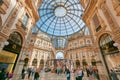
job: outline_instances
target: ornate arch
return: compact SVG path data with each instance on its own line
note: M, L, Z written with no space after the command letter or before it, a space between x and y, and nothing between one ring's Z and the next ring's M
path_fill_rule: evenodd
M88 65L86 59L83 59L82 62L83 67L84 66Z
M95 42L96 42L98 46L99 44L99 40L102 35L106 33L110 34L112 37L113 39L114 35L111 33L113 32L107 31L103 31L103 32L96 36L99 36L97 37Z
M75 61L77 67L80 66L80 61L78 60Z
M38 61L35 57L32 62L33 67L34 66L37 66L37 63Z
M44 60L42 58L40 61L40 65L44 65Z
M93 57L93 59L91 59L91 62L92 66L96 66L96 61Z
M107 33L102 34L99 38L99 41L98 41L101 51L103 55L107 55L117 53L119 52L118 48L114 46L115 41L113 40L111 35Z
M20 30L14 29L10 31L9 35L9 37L11 33L12 34L14 32L16 32L20 34L23 42L22 45L26 44L25 43L25 36Z

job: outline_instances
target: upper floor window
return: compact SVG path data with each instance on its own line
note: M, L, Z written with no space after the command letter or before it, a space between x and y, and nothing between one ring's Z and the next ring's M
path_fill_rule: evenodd
M100 23L97 15L95 14L93 17L93 19L95 27L98 27Z
M25 14L24 18L23 19L23 23L22 21L23 25L26 25L29 17L28 14Z
M26 14L23 19L21 26L24 30L26 29L26 25L29 17L28 14Z
M96 30L97 33L101 28L100 22L97 15L96 14L93 16L93 20Z

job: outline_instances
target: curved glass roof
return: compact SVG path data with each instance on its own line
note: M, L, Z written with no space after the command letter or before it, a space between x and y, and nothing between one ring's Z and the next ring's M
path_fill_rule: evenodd
M77 32L82 29L83 26L84 28L85 23L83 22L81 18L83 13L83 9L79 1L80 0L43 0L43 1L38 11L39 11L40 19L36 24L40 30L42 30L44 32L54 36L65 36L70 35Z

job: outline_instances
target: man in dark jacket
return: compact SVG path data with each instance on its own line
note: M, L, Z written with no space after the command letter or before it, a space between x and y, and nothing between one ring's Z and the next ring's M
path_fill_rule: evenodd
M34 76L34 80L38 80L39 78L39 73L36 71Z
M5 80L7 77L7 75L4 68L3 68L1 72L0 73L0 80Z

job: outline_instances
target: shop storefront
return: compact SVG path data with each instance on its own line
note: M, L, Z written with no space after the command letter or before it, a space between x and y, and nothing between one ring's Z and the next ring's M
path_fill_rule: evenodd
M108 75L110 73L110 69L114 69L120 65L120 60L119 62L120 58L120 53L117 47L115 45L114 47L115 41L113 41L112 36L106 33L102 35L99 40L99 44L101 51L102 55L106 68L108 72Z
M16 64L21 50L22 46L22 39L20 34L16 32L13 32L9 37L9 39L7 40L9 43L10 44L6 45L0 53L0 70L4 68L9 72L10 72L15 69Z

